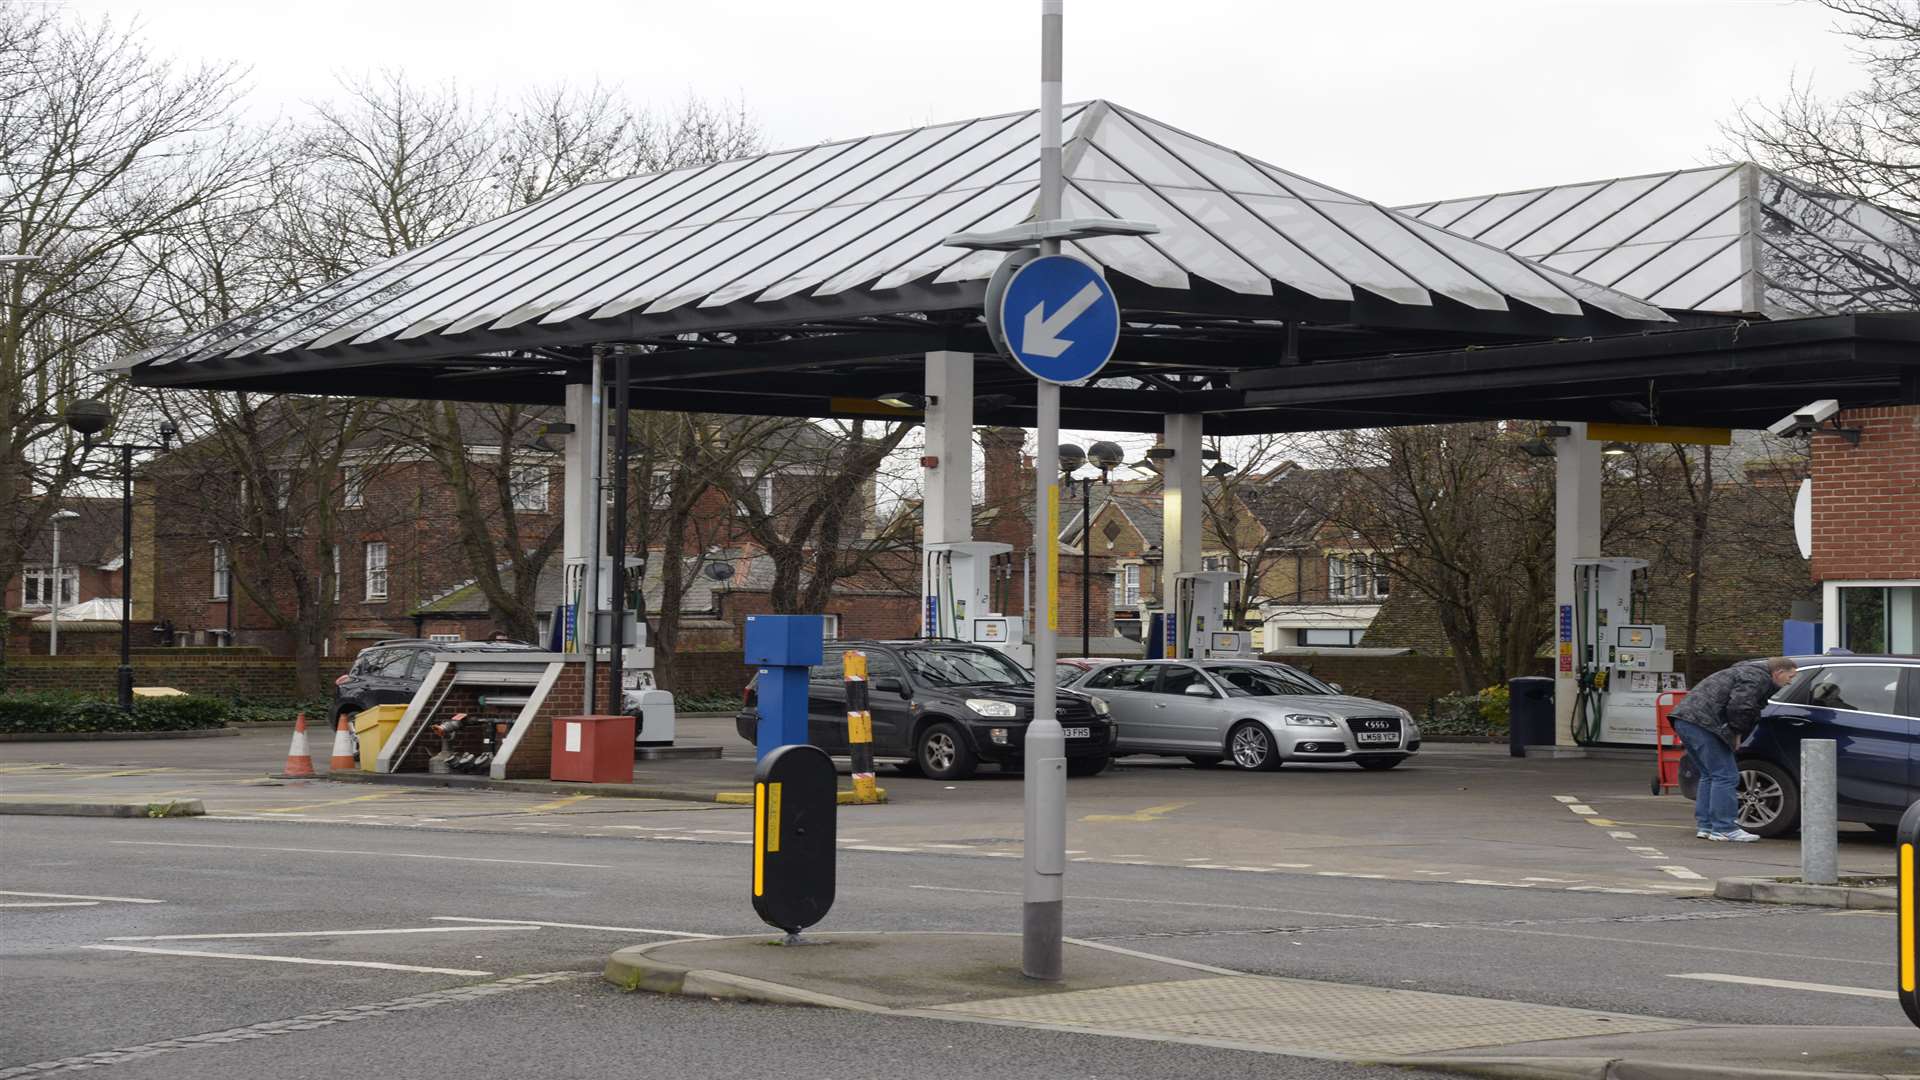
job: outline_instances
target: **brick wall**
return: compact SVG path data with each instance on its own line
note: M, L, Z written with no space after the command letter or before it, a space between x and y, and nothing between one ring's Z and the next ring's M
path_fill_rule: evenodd
M204 655L185 650L136 650L132 658L136 686L167 686L192 694L263 699L287 699L294 696L294 661L289 658L254 655ZM0 676L7 691L71 690L108 699L117 693L117 637L114 654L58 657L10 655ZM335 661L322 664L322 679L327 685L345 670L345 661Z
M1914 538L1913 524L1920 521L1920 405L1842 411L1837 418L1842 427L1861 429L1858 447L1828 428L1812 436L1813 518L1813 580L1904 578L1920 577L1920 542Z

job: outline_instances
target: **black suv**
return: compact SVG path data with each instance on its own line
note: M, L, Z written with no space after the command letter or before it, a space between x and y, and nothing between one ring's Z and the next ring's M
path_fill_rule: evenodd
M334 700L328 728L337 727L340 715L352 714L377 705L409 703L431 669L433 655L446 652L538 651L537 647L526 643L473 641L447 642L418 639L394 639L381 641L362 650L349 670L335 680Z
M937 640L837 641L829 644L825 662L810 671L808 741L834 755L849 754L843 653L853 648L867 653L874 756L906 759L902 768L944 781L971 777L981 762L1018 766L1034 700L1032 674L1002 653L982 646ZM1057 696L1057 718L1065 729L1069 776L1092 776L1110 763L1117 731L1108 718L1105 702L1075 691L1061 690ZM758 721L756 677L747 685L744 708L736 717L737 732L749 742L756 741Z

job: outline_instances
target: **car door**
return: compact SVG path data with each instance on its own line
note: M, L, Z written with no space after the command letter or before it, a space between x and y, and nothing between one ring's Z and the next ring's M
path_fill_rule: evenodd
M1218 691L1198 668L1183 664L1161 665L1160 676L1154 688L1152 734L1160 746L1172 752L1217 752L1224 743L1224 734L1220 730L1221 697ZM1196 696L1191 690L1194 686L1204 690L1205 696Z
M1792 696L1805 704L1776 703L1769 716L1790 759L1786 764L1798 773L1800 742L1809 739L1831 739L1836 743L1838 798L1845 819L1848 809L1884 812L1902 809L1908 804L1909 776L1914 754L1914 720L1900 714L1904 670L1898 664L1829 664L1816 671L1803 692Z
M1157 666L1146 664L1118 664L1105 667L1095 672L1079 689L1104 699L1109 707L1111 721L1118 729L1118 750L1122 753L1154 749L1154 744L1148 736L1154 701L1149 691L1157 674Z
M868 663L868 711L872 719L874 753L885 756L909 756L908 740L912 730L913 714L903 667L897 657L883 650L869 649L867 653Z
M808 738L810 743L831 754L842 755L848 753L843 653L839 650L828 649L821 663L811 668L808 690Z

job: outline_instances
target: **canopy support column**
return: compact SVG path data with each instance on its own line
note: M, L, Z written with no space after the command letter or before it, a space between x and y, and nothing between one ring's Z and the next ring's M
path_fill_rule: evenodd
M1191 647L1184 632L1174 632L1178 615L1174 584L1178 574L1199 571L1202 567L1201 544L1203 497L1202 447L1203 417L1198 414L1170 414L1165 417L1163 444L1174 452L1170 459L1162 459L1163 499L1163 555L1159 590L1162 609L1173 640L1167 641L1165 656L1188 656Z
M929 601L939 597L944 581L929 552L934 545L972 540L972 434L974 403L974 357L972 353L941 350L925 354L925 446L923 462L923 570L922 615L923 633L935 633L928 620Z
M1569 433L1556 438L1555 598L1554 695L1556 727L1555 740L1559 746L1573 746L1574 712L1583 657L1571 656L1571 664L1565 662L1561 648L1563 628L1573 625L1575 597L1574 560L1601 556L1601 532L1602 444L1588 439L1586 422L1566 423Z

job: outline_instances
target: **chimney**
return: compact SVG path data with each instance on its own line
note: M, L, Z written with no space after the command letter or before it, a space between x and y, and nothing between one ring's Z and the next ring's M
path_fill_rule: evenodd
M1030 501L1033 489L1031 467L1023 453L1026 437L1026 429L1011 427L991 427L978 430L982 445L985 482L983 506L1000 509L1003 514L1014 512Z

